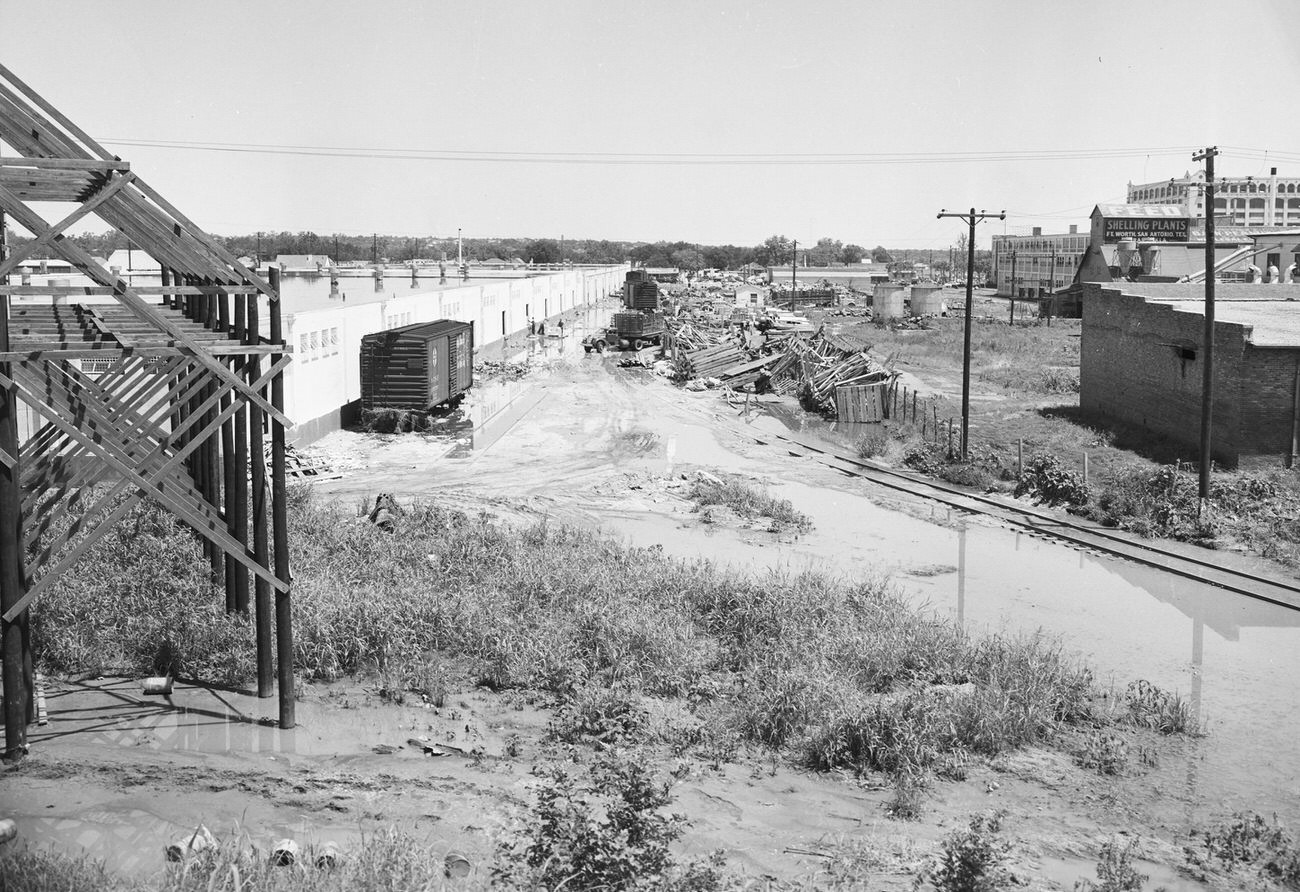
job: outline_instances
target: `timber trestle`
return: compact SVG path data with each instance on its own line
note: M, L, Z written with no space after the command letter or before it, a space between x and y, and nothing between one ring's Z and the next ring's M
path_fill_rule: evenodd
M30 610L90 548L139 502L149 500L168 510L198 535L215 584L224 585L227 611L252 614L255 622L259 697L279 693L280 728L295 726L286 496L283 373L291 358L282 336L278 269L265 279L243 266L225 249L13 74L0 65L0 233L6 219L30 233L33 241L0 255L0 627L6 760L26 752L26 728L35 718ZM150 285L132 284L64 237L71 226L93 216L113 227L162 267ZM12 276L38 254L67 260L87 283L10 284ZM72 209L58 222L46 221L30 204L64 202ZM38 422L19 433L20 405ZM271 440L269 469L265 459L264 438Z

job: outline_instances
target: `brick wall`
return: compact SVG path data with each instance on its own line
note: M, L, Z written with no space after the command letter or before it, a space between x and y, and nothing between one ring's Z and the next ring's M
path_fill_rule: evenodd
M1166 304L1148 304L1143 298L1094 284L1088 285L1082 297L1083 317L1081 340L1081 408L1159 434L1186 446L1188 458L1195 458L1199 445L1203 367L1200 347L1205 319L1197 312L1184 312ZM1224 466L1236 466L1240 453L1252 443L1242 436L1242 381L1250 376L1245 328L1235 323L1216 324L1212 454Z
M1280 456L1283 464L1287 464L1291 453L1297 382L1297 370L1300 366L1300 349L1247 348L1241 392L1241 464L1245 467L1276 466Z

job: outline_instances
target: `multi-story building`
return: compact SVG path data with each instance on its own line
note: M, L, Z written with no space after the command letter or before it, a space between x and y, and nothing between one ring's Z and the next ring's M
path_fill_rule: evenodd
M998 295L1031 298L1047 295L1072 283L1089 241L1089 235L1078 233L1078 225L1071 225L1068 233L1043 235L1041 227L1034 227L1031 235L992 235L992 267Z
M1268 177L1215 177L1214 217L1236 226L1300 226L1300 177L1278 177L1276 168L1271 168ZM1173 205L1180 207L1186 216L1193 219L1205 217L1204 172L1185 173L1183 177L1137 185L1129 183L1127 189L1127 203Z

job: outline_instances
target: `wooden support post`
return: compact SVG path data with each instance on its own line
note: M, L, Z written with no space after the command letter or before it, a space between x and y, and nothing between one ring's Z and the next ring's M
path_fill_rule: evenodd
M917 392L913 390L912 395L912 418L914 424L915 422L917 411Z
M1083 454L1083 481L1086 486L1089 480L1089 454L1085 451Z
M1024 467L1024 439L1019 437L1017 447L1017 476L1018 478L1023 475Z
M170 270L166 266L162 266L160 270L161 278L161 285L165 287L169 286L171 282ZM174 296L164 293L162 300L164 305L169 308L173 307Z
M268 494L263 433L264 413L256 403L249 403L249 460L251 464L251 517L255 561L269 570L271 566L268 532ZM255 579L254 595L258 685L258 697L269 698L274 692L271 589L270 584L260 576ZM249 295L246 299L250 343L259 343L258 295ZM248 381L250 385L261 377L261 357L253 353L247 359Z
M236 500L234 422L229 417L221 426L222 503L228 531L232 538L236 538L236 518L242 511ZM239 563L234 560L224 560L224 578L227 612L235 612L238 608L236 592L236 571ZM216 297L218 313L218 326L223 337L231 337L230 296L222 290ZM220 398L218 411L224 413L231 405L231 396L227 394ZM232 358L229 365L233 373L238 373L235 362Z
M233 440L234 452L233 456L234 522L232 534L243 546L247 547L249 529L248 446L247 402L236 395L239 405L234 417ZM248 572L240 562L232 561L234 573L235 606L237 611L246 614L249 610L249 581ZM245 300L243 296L235 295L234 338L244 344L251 343L248 337ZM235 359L234 371L246 379L246 355Z
M21 600L25 593L23 562L20 476L17 428L17 397L15 387L0 388L0 448L8 458L0 457L0 613L6 613ZM27 670L30 639L26 631L27 610L10 621L0 620L0 678L3 682L5 740L4 759L9 762L20 759L26 754L26 735L30 706L29 680ZM9 351L9 296L0 294L0 351ZM10 376L10 363L0 363L0 373Z
M207 466L206 471L207 489L205 500L217 511L221 510L222 471L220 450L221 442L221 432L219 428L207 436L204 444ZM204 389L204 400L210 402L202 421L204 428L215 422L218 414L218 388L215 381L210 381ZM209 557L213 583L223 583L225 579L224 568L224 551L214 543L209 543ZM233 609L233 596L227 592L227 609Z
M290 582L285 455L285 430L283 422L275 421L272 426L272 512L275 570L277 578L286 583L286 590L276 592L276 646L281 729L288 730L296 726L292 630ZM270 300L270 339L273 344L283 345L283 339L280 300ZM282 372L277 372L271 381L272 408L281 414L284 409L284 381ZM279 295L279 271L272 266L270 281L272 290ZM278 361L282 354L273 354L272 363Z

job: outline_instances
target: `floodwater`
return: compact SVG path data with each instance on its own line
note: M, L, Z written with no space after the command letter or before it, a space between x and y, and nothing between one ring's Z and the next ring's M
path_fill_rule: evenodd
M749 475L814 519L815 531L794 541L778 541L766 533L705 528L645 490L625 491L591 509L585 521L636 544L660 544L670 553L770 571L814 569L856 578L888 575L917 602L977 633L1046 634L1093 667L1099 682L1121 693L1128 683L1142 678L1185 698L1208 734L1186 742L1181 756L1153 769L1190 826L1235 810L1252 810L1300 825L1300 705L1293 693L1300 684L1300 613L1111 557L1091 553L920 500L905 498L824 467L811 458L794 458L778 445L754 446L763 433L793 428L843 443L854 435L788 410L738 411L715 394L689 394L670 389L646 372L615 369L620 354L583 355L580 344L582 321L577 320L564 340L530 341L519 355L548 364L545 375L484 390L471 445L451 452L436 473L448 490L500 477L499 494L545 498L560 520L584 522L567 487L589 481L598 470L666 477L695 466Z

